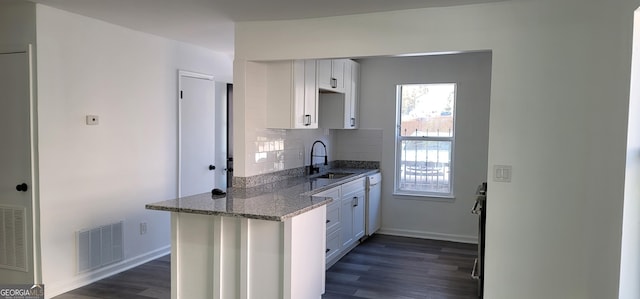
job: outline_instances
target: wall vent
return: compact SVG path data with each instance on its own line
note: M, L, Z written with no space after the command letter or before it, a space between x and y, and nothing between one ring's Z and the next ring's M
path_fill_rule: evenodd
M28 271L27 257L26 222L26 208L22 207L8 206L0 206L0 268L22 271Z
M78 273L84 272L97 269L116 262L122 261L124 256L123 235L123 221L110 224L91 229L78 231L76 235L78 259L77 263L78 267Z

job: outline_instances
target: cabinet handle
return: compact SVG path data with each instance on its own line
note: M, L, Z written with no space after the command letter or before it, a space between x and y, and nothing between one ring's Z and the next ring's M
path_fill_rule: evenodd
M355 125L355 118L352 118L350 119L351 123L351 127L354 127Z
M353 197L352 203L353 205L353 207L357 207L358 205L358 197Z
M325 251L325 253L328 253L330 250L328 247Z
M328 218L326 221L327 224L331 222Z
M304 125L306 126L310 126L311 124L311 115L307 114L308 115L304 115L304 120L305 118Z
M331 78L330 80L330 84L332 88L337 88L337 79L335 78Z

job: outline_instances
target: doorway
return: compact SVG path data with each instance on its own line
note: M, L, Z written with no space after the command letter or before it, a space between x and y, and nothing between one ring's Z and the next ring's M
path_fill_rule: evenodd
M208 192L215 188L217 171L216 162L216 116L215 93L215 83L212 76L204 74L183 71L179 71L179 108L178 153L179 157L178 162L179 173L178 178L178 196L181 197Z
M233 84L229 83L226 86L227 95L226 101L227 105L226 114L227 118L226 125L226 135L227 147L226 145L227 153L226 157L227 165L226 171L227 179L226 177L227 187L232 187L233 177Z
M31 90L31 60L32 54L30 45L26 50L16 51L0 51L0 139L3 143L0 156L0 182L2 186L0 190L0 235L4 247L0 252L0 281L4 284L32 284L36 282L35 237L36 212L33 171L33 140L32 113L33 102Z

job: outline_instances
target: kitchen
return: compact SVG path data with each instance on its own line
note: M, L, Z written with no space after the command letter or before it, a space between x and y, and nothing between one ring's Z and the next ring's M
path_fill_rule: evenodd
M237 25L234 83L237 87L242 82L242 61L296 58L356 57L458 50L493 49L489 164L513 164L514 178L510 184L496 184L490 196L500 205L495 205L489 221L488 269L493 275L486 292L496 298L525 297L519 290L529 290L529 297L580 297L584 294L593 294L594 298L607 298L618 291L620 236L622 197L620 189L624 162L619 159L612 165L588 157L613 150L623 152L624 142L614 134L601 135L603 143L591 144L582 130L598 132L625 128L626 122L616 115L626 109L625 88L628 77L620 66L602 65L590 66L586 61L608 51L613 51L628 62L625 39L619 36L606 36L580 17L562 18L552 12L575 9L565 1L560 3L505 3L336 18L322 21L322 32L333 32L333 37L322 41L300 32L315 32L313 23L303 21L243 23ZM80 140L76 141L61 134L67 128L83 135L84 129L76 129L70 124L61 127L57 122L65 123L52 112L63 113L54 103L64 103L65 96L58 96L59 101L45 102L42 123L49 127L41 133L43 148L42 167L48 174L43 180L43 215L48 214L42 223L45 238L68 238L47 229L47 225L55 225L67 235L79 225L58 221L61 207L69 204L91 210L81 197L90 198L95 208L108 210L109 205L122 202L114 198L127 198L127 202L146 203L175 194L174 187L157 187L170 184L172 177L149 174L153 181L118 182L127 188L105 195L91 191L68 200L62 188L76 177L82 178L82 168L74 167L74 177L66 173L57 180L54 169L63 169L75 164L69 155L77 154L89 161L90 154L84 155ZM608 28L629 28L633 1L626 1L618 7L607 7L594 3L592 7L580 7L587 15L600 14L600 10L613 12L605 17ZM43 263L49 263L43 274L50 280L54 269L65 269L65 265L51 265L53 259L66 256L69 250L54 239L43 241ZM609 41L605 51L602 45L583 40L579 43L561 43L560 33L553 25L580 35L587 32ZM112 146L132 146L134 150L147 146L170 145L174 135L152 135L154 139L143 145L133 137ZM602 86L615 102L604 107L594 102L583 103L582 98L594 99L594 85ZM129 160L141 159L141 165L155 171L173 168L172 163L158 163L160 157L145 157L141 155ZM614 121L597 128L588 126L586 120L596 110L610 115ZM156 231L168 231L165 218L153 224L147 239L158 244L165 238ZM393 29L385 26L391 20L400 27L392 30L397 38L388 40L388 35L348 24L369 23L383 31ZM251 117L240 114L238 139L251 140L244 132L252 133ZM599 224L585 223L574 212L575 206L581 206L586 195L589 204L584 207L585 217L598 215ZM39 17L55 28L64 13L42 10ZM464 19L463 23L451 25L453 32L442 33L434 24L445 19ZM51 61L43 58L42 85L55 76ZM245 162L238 160L237 175L246 177L256 174ZM563 151L550 153L541 144L546 141L563 144ZM548 176L543 165L570 165L559 170L559 175ZM531 26L511 21L519 18L533 23L536 17L548 18L545 24ZM522 193L531 184L550 186L539 194ZM583 77L600 68L611 70L609 77ZM85 95L78 95L77 115L85 115L90 108L80 100ZM141 243L141 249L130 255L135 257L155 247L131 239L130 244ZM237 90L238 111L246 111L243 90ZM432 37L429 42L415 38L416 28ZM613 167L615 180L595 170ZM103 190L100 180L91 180L88 189ZM53 142L57 137L69 141L62 149ZM156 111L166 119L172 119L171 113L160 109ZM565 84L581 83L582 89L567 89ZM404 206L398 212L413 212L408 203L402 200ZM109 88L95 83L91 87L109 93ZM583 231L598 232L595 239L587 238ZM566 57L565 52L579 52L586 56ZM122 171L116 167L106 178L110 179ZM566 115L578 116L576 122L564 121ZM531 256L531 260L548 262L535 263L524 261L521 256ZM243 156L251 152L239 146L238 155ZM544 289L530 290L528 285L545 285ZM49 47L37 53L43 55L57 49ZM510 279L515 273L527 279L514 281ZM582 271L592 267L602 270L597 273ZM601 197L614 199L605 203L594 199ZM48 84L47 91L55 91L58 85ZM166 153L166 160L171 161L176 153ZM590 153L582 150L585 143L590 144ZM143 214L132 218L162 217ZM382 160L381 169L393 169ZM532 114L546 116L542 123ZM61 156L66 158L59 165L54 159ZM49 97L49 93L39 90L40 97ZM110 56L97 47L90 50ZM555 182L560 178L576 178L562 180L567 186ZM544 215L542 224L533 215ZM388 137L382 136L383 145L389 144ZM100 27L83 19L82 24ZM133 112L145 110L132 105ZM464 24L481 24L472 29ZM165 130L175 133L175 129L164 126ZM143 199L134 199L130 194L136 194ZM136 123L132 114L126 119ZM406 218L406 224L418 226ZM126 169L132 173L140 173L135 169ZM587 27L572 26L577 22ZM544 28L544 35L535 29ZM629 36L630 29L626 29L624 36ZM530 210L531 215L518 213ZM511 281L506 286L499 281ZM542 46L547 52L537 51ZM523 272L532 266L532 272ZM151 126L144 128L156 132ZM136 44L133 39L125 42Z
M474 242L477 237L477 218L470 215L469 211L475 199L474 194L477 183L485 180L486 170L489 88L491 57L489 52L441 56L401 58L372 58L360 60L361 90L363 98L359 101L360 111L371 111L361 108L369 105L387 113L379 119L389 122L383 125L392 128L389 134L380 129L338 130L314 129L286 130L265 128L264 132L258 132L254 140L245 142L249 146L253 145L256 157L254 167L263 171L260 167L285 167L281 170L284 178L291 176L291 170L311 164L312 158L322 166L323 158L316 155L325 153L324 142L312 148L314 138L322 138L326 140L327 148L339 147L338 152L328 151L329 161L334 162L347 160L351 157L356 157L357 161L362 161L364 157L373 157L372 161L380 160L384 148L382 140L384 134L393 136L395 121L393 116L395 101L389 101L385 96L393 97L397 83L430 80L427 82L455 82L459 85L456 101L456 116L458 120L465 120L467 127L458 127L455 133L465 137L456 139L460 153L468 153L466 157L455 153L455 157L459 175L453 178L456 182L455 198L428 199L418 203L423 206L433 205L418 212L423 215L415 215L413 221L417 222L426 218L427 224L416 223L423 229L403 230L395 229L386 223L393 223L393 219L406 218L410 213L399 214L386 211L385 207L392 204L387 199L382 200L383 222L382 233L426 238L468 242ZM271 80L269 69L272 65L268 62L251 64L256 74L267 74L267 77L254 77L253 74L247 75L247 82L260 82L260 80ZM277 183L272 169L268 169L265 173L246 178L247 187L261 187L260 181ZM457 228L465 232L456 234L436 233L429 235L418 235L415 231L425 231L428 226L436 227L438 222L444 222L439 226ZM170 201L151 205L156 209L165 209L174 211L174 207L190 210L189 199L182 202ZM269 115L263 112L271 109L254 100L251 105L260 115L251 116L251 121L258 123L268 119ZM234 190L232 211L236 211L236 207L249 206L242 195L238 200ZM188 220L190 224L187 228L187 232L202 226ZM291 69L291 62L276 62L275 66L284 65L285 69ZM250 91L257 97L267 95L254 88ZM208 271L193 270L183 276L192 273L197 276ZM288 136L299 136L310 141L300 142ZM184 286L179 289L191 291L197 289L193 284L191 287ZM438 206L449 206L452 215L446 215L446 209ZM368 115L358 116L362 123L367 121ZM280 143L284 140L284 148L268 145ZM416 196L404 196L405 200L415 200ZM272 161L258 157L270 157L281 160ZM382 86L388 90L377 90L372 86ZM318 100L320 107L324 100L322 93ZM274 111L291 109L276 106ZM203 247L207 248L214 245L207 245L210 241L204 241ZM304 157L305 163L295 161L299 157ZM191 293L191 297L210 296L204 293L198 296ZM289 125L287 117L277 116L285 120L284 124ZM196 269L199 262L195 263L188 269ZM222 256L219 260L226 261L233 260ZM210 227L218 227L217 222L213 221ZM290 163L289 155L294 155L294 161ZM276 78L282 77L286 83L288 77L283 75ZM372 108L371 114L381 113ZM222 222L224 227L235 226ZM390 153L393 162L393 144ZM228 203L224 207L225 211L230 209ZM320 124L324 115L319 114ZM393 172L393 166L389 166L389 172ZM338 138L332 139L331 134L335 134ZM307 260L313 261L312 257L308 255ZM247 215L248 211L243 211L241 215ZM430 216L427 211L431 211L434 215ZM381 169L385 175L384 165ZM339 141L341 136L345 142Z

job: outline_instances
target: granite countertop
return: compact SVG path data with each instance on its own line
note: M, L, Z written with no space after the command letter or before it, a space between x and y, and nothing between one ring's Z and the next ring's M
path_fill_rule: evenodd
M354 174L342 178L334 179L313 178L316 176L309 176L290 178L277 182L249 188L229 188L226 195L213 195L206 193L169 200L147 204L146 209L163 211L248 218L275 221L282 221L331 202L333 198L327 197L315 197L314 194L362 177L379 172L379 169L367 169L335 168L328 172L342 173L346 172Z

